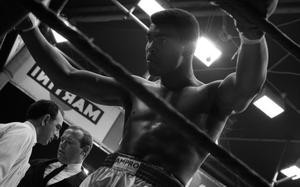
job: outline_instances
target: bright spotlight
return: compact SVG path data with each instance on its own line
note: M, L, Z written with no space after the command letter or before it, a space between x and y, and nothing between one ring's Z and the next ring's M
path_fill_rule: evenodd
M267 96L265 95L263 95L263 96L256 100L253 104L263 112L271 118L272 118L278 115L284 111L284 109Z
M280 172L290 178L292 178L292 180L295 180L300 178L300 168L295 165L291 166L287 168L281 170Z
M165 9L165 8L162 7L162 5L160 5L157 1L153 0L140 0L138 4L137 4L144 12L150 16L155 13L159 11L161 11Z
M195 51L194 55L203 63L207 66L209 67L210 65L220 57L222 53L209 39L205 37L200 37L197 42L196 50Z

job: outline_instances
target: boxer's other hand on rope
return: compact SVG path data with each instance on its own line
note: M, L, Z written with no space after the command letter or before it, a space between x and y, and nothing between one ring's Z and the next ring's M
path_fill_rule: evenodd
M172 124L156 113L135 96L131 94L117 83L113 78L107 77L88 71L74 69L58 50L48 43L37 28L32 28L21 34L24 41L37 63L46 73L56 86L100 104L123 106L128 117L124 128L123 139L116 155L111 155L105 163L105 167L101 167L84 180L80 187L91 186L110 186L114 183L123 184L119 186L150 186L154 185L161 186L184 186L207 157L207 151L203 149L203 155L179 132L175 130ZM244 111L263 85L266 77L268 57L268 50L264 36L255 41L243 40L239 52L236 72L229 75L223 80L219 80L205 84L195 77L192 67L193 55L199 34L199 25L194 16L182 10L176 9L171 9L156 13L151 16L151 25L147 34L146 55L146 65L151 76L159 77L158 81L152 82L141 77L133 76L150 91L166 100L179 111L196 124L214 140L218 139L231 113ZM241 20L236 18L243 27L254 26L249 22ZM133 166L139 166L140 162L144 163L137 172ZM102 178L103 175L110 178Z
M233 18L238 31L245 37L252 40L261 38L264 34L264 33L259 27L255 25L252 20L247 17L247 13L241 9L241 7L248 8L252 8L256 10L255 14L258 14L261 19L268 19L274 12L278 3L278 0L261 0L257 1L251 0L238 0L234 1L234 2L234 6L231 5L233 1L223 0L221 1L215 1L217 2L212 1L212 4L218 6L224 10L224 12Z
M26 32L30 30L32 30L38 26L40 22L32 13L29 13L27 17L18 25L16 25L18 26L14 29L20 32Z

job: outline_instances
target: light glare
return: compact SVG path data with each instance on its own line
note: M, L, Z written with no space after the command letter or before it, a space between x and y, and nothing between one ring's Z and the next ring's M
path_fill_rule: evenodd
M280 172L288 177L291 177L293 181L294 180L299 179L300 177L300 168L298 168L298 167L294 165L289 167L285 169L280 170L282 171Z
M140 1L139 1L138 5L144 12L150 16L155 13L159 11L165 10L164 9L157 1L153 0L142 0Z
M192 181L193 177L191 177L185 186L186 187L190 187L190 185Z
M204 37L200 37L197 42L197 44L196 49L194 55L203 63L208 67L216 60L221 56L222 52L208 39Z
M283 108L282 108L267 96L265 94L264 96L255 101L253 104L263 112L271 118L272 118L278 115L284 111Z
M52 32L56 42L57 43L67 42L67 39L66 39L55 31L56 30L51 29Z
M89 173L89 170L83 167L83 170L86 175L90 174Z

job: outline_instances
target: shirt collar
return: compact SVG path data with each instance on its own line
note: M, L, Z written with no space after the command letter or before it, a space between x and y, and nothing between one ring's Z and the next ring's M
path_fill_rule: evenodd
M66 168L68 170L77 171L77 172L81 171L82 163L78 163L74 164L68 164Z
M35 133L34 134L34 143L37 143L37 132L35 127L31 122L27 121L24 122L24 123L29 125L29 127L31 127Z

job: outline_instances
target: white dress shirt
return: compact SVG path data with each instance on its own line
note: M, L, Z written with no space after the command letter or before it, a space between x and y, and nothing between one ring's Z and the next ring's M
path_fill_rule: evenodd
M51 185L52 184L56 183L63 180L63 179L68 178L82 171L81 170L82 163L78 163L76 164L68 164L67 167L62 170L62 171L52 178L47 182L47 186ZM59 162L55 162L51 164L45 169L44 176L44 178L52 171L57 168L63 165Z
M13 187L17 186L20 181L23 177L30 166L28 162L32 152L33 146L37 143L36 131L34 127L30 122L27 121L23 123L19 122L13 122L5 124L0 124L0 187Z

